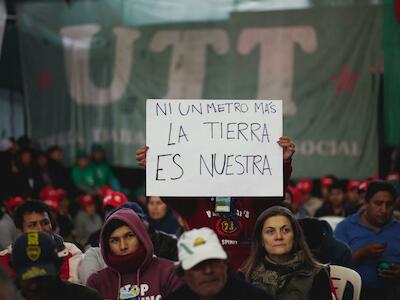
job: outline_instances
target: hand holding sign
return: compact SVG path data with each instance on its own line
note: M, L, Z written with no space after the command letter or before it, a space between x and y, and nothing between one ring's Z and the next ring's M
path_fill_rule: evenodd
M295 152L295 145L288 137L284 136L285 137L280 137L278 143L283 149L283 158L284 162L289 162Z
M146 145L142 145L136 152L136 160L140 166L146 168L146 158L148 147Z

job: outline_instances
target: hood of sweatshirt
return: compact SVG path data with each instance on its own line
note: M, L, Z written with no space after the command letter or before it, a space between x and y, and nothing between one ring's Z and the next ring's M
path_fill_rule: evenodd
M135 212L128 208L124 208L118 210L111 215L106 221L102 228L100 235L100 243L101 253L104 260L109 267L113 268L112 264L108 261L106 249L110 247L105 247L105 243L109 243L104 238L104 234L105 230L109 224L113 220L119 220L127 224L132 230L136 235L144 247L146 251L145 258L140 266L140 270L141 269L145 268L148 263L150 262L154 252L153 246L149 235L145 226L141 220Z

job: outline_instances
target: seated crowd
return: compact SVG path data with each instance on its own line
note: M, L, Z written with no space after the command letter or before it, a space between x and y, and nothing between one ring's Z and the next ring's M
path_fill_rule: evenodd
M284 180L285 198L233 197L228 199L229 211L220 211L218 197L203 197L186 199L167 197L149 197L145 200L129 199L105 158L105 150L99 145L93 145L90 156L80 151L71 170L62 164L62 149L54 145L45 152L36 150L27 137L14 141L0 141L1 206L0 215L0 299L138 299L148 300L171 299L353 299L354 287L347 285L344 295L337 295L330 265L339 265L356 271L361 277L361 300L375 299L388 300L400 299L400 224L396 219L400 214L400 176L391 174L383 180L375 177L360 181L329 176L316 180L307 179L291 180L292 162L295 146L289 138L283 137L277 142L283 148ZM141 166L146 167L147 146L136 151L136 159Z

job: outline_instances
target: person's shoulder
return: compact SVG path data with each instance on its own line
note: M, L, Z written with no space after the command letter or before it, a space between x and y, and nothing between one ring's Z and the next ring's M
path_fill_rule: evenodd
M142 275L146 277L150 276L154 279L159 278L157 279L163 281L165 280L171 276L176 276L175 273L175 265L173 261L163 258L155 256L153 256L147 264L141 269Z
M104 268L92 274L96 276L94 277L98 277L107 276L111 274L115 274L114 273L109 267L105 267L107 268Z
M15 227L14 221L13 220L9 214L8 213L4 213L2 218L1 219L2 224L6 225L10 225L11 224Z
M74 300L100 300L101 298L97 291L89 287L84 286L79 284L72 283L67 281L62 281L62 283L68 294L74 297Z
M273 296L268 293L264 290L258 287L257 287L250 283L245 281L243 281L242 284L243 290L245 290L247 295L252 297L253 300L263 299L267 300L271 300L274 299Z
M395 226L398 228L400 228L400 221L396 219L393 219L392 222L394 225Z
M196 299L196 295L185 283L181 285L171 293L165 298L162 299L169 300L178 300L182 299L183 300L192 299Z
M318 266L316 270L317 270L316 272L316 276L327 277L329 277L329 265L323 264L322 264Z
M7 248L0 251L0 257L10 257L11 253L11 246L10 244Z
M78 210L74 219L76 221L81 221L83 219L87 218L85 213L81 210Z
M92 247L87 248L84 254L84 256L96 256L101 255L101 252L100 247L96 247L90 246Z
M309 274L313 279L314 285L316 284L325 283L327 280L329 283L329 276L330 278L329 271L329 267L326 265L319 265L315 267L312 267L312 269L310 269L310 274Z
M400 232L400 222L398 220L392 219L392 220L389 225L390 226L386 225L383 228L384 232L390 236L394 236L393 235L397 237L398 236L398 232Z
M246 295L250 297L254 300L263 299L269 300L270 299L274 299L269 293L262 289L244 280L244 274L242 273L238 273L234 274L231 274L229 277L228 289L232 288L237 290L241 293L245 293Z
M69 242L64 242L65 249L73 256L76 255L82 255L82 251L74 244Z
M351 215L347 217L338 223L335 229L335 233L339 228L339 230L344 229L350 226L354 226L354 224L358 222L359 216L359 214L357 213L352 215Z
M155 266L159 266L165 268L174 268L175 265L174 262L168 259L160 257L154 256L150 259L149 267Z
M96 283L103 281L106 278L111 278L111 277L113 273L109 267L107 267L95 272L90 275L87 281L87 285L91 286L96 285Z

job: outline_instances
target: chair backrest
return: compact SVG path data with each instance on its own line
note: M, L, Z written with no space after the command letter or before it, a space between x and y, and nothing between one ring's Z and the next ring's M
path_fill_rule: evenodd
M344 217L334 216L324 216L317 219L324 220L327 222L328 222L332 229L334 231L338 223L339 223L344 220Z
M342 300L347 281L351 283L353 287L353 300L359 300L361 291L361 278L359 274L355 271L349 268L341 266L335 265L330 265L330 276L336 291L336 294L339 300Z

